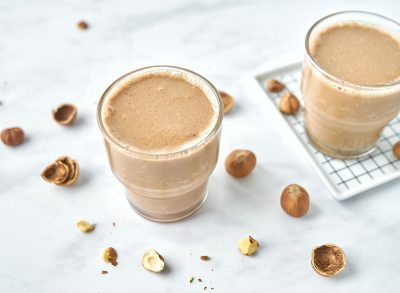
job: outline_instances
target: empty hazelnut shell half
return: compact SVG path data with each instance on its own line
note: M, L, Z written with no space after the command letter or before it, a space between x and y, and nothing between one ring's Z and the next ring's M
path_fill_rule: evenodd
M63 186L70 185L74 184L77 180L79 173L79 166L76 160L74 160L67 156L64 156L59 158L53 163L47 166L46 167L41 174L41 177L48 182Z
M242 177L246 176L251 173L251 171L255 168L256 164L256 156L252 151L248 150L233 150L227 157L225 161L225 166L226 170L231 176L236 177Z
M343 250L338 246L334 244L324 244L324 245L317 247L312 250L312 254L311 263L314 270L319 274L327 277L331 277L341 272L345 268L346 264L346 258Z
M233 97L229 94L223 91L219 91L221 97L223 101L224 107L224 113L228 113L232 108L234 105L234 101Z
M77 109L74 105L70 104L64 104L60 105L55 109L52 112L54 120L61 125L71 125L75 120L77 113Z
M300 103L298 99L294 94L290 93L286 93L282 95L279 104L279 108L281 112L286 114L290 114L292 115L297 113L300 109Z
M152 272L159 273L163 270L165 265L164 260L164 259L155 249L151 249L146 252L145 253L142 258L142 266L146 269Z

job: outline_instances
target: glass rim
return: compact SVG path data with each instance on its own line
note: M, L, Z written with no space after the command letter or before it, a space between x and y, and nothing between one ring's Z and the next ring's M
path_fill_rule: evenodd
M318 64L318 63L314 58L311 53L310 46L310 38L312 33L317 26L321 23L328 19L338 15L342 15L351 13L369 15L375 17L380 18L393 24L400 30L400 23L392 19L377 13L365 11L357 10L349 10L347 11L341 11L330 14L320 19L313 24L309 29L306 35L305 42L305 47L307 56L313 65L319 72L335 82L343 85L359 89L370 90L382 89L391 88L400 85L400 80L385 84L371 85L363 85L352 82L338 77L328 72Z
M219 92L211 82L201 75L191 70L176 66L168 65L154 65L152 66L142 67L124 74L109 85L102 95L97 105L97 122L104 138L120 149L124 151L138 156L152 158L165 158L178 156L192 150L196 149L215 136L221 127L224 114L223 111L223 103ZM216 98L218 107L217 111L218 115L217 119L210 132L203 138L194 144L177 151L174 151L166 153L162 153L148 152L130 149L117 141L111 136L104 126L102 114L103 104L109 93L117 83L132 75L148 69L170 69L192 74L208 87L209 87Z

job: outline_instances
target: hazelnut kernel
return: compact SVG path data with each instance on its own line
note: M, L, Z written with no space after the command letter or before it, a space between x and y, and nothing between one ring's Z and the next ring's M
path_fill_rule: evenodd
M77 107L71 104L62 104L52 111L52 114L55 121L61 125L65 126L73 124L75 120L77 113Z
M278 80L272 79L267 81L267 89L271 92L279 92L283 90L285 86L280 82Z
M114 266L116 266L118 264L117 259L118 256L116 251L113 247L109 247L105 249L102 254L102 258L106 263L110 263Z
M164 260L164 259L155 249L151 249L146 252L145 253L142 258L142 266L146 269L152 272L159 273L163 270L165 265Z
M20 127L13 127L11 128L7 128L2 130L0 136L3 143L9 146L15 146L23 143L25 137L24 132Z
M259 244L255 239L250 236L249 236L240 240L238 248L241 253L245 255L250 256L255 253L258 249L259 248Z
M400 141L398 141L398 142L394 144L392 149L393 153L396 157L396 158L400 159Z
M236 177L243 177L249 175L256 166L256 156L252 151L248 150L233 150L227 157L225 161L225 166L226 170L231 176Z
M324 245L317 247L312 250L311 264L315 272L316 272L322 276L331 277L341 272L345 268L346 264L346 258L343 250L338 246L334 244L324 244Z
M77 224L77 227L81 232L88 233L92 232L95 228L96 225L94 224L92 224L84 220L80 220Z
M293 217L301 217L305 215L308 211L310 203L309 195L305 189L299 185L295 184L290 184L283 190L281 196L281 201L280 199L282 209L289 215Z
M290 93L286 93L282 95L279 103L279 107L280 111L286 114L296 114L300 109L300 103L298 99L294 94Z
M224 107L224 113L228 113L233 107L235 103L233 97L229 94L223 91L219 91L221 97L223 101Z

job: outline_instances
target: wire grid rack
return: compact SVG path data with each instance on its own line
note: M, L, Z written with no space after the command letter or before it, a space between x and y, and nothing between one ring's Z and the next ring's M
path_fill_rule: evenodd
M339 200L343 200L370 189L400 177L400 160L396 159L392 152L392 145L400 139L400 115L395 118L385 129L378 145L374 152L362 158L349 160L335 159L323 154L314 148L309 142L306 134L304 128L303 120L304 116L304 104L300 89L301 73L301 63L294 64L256 75L256 81L261 87L262 91L270 100L279 114L286 122L303 146L313 166L334 197ZM279 110L278 105L280 97L284 91L292 92L299 98L301 105L301 110L295 115L283 115ZM276 79L285 84L285 90L280 93L271 93L266 90L266 81L270 79Z

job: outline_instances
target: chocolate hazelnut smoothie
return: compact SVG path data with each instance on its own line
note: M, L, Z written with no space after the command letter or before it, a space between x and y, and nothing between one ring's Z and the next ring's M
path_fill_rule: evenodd
M129 201L138 212L148 218L159 221L173 221L186 217L198 209L204 200L207 193L207 181L217 163L222 116L221 100L216 90L207 80L192 72L174 67L161 66L147 68L132 72L116 81L104 94L99 106L99 122L103 132L111 167L115 175L126 188Z
M334 157L345 158L357 157L367 153L374 149L384 128L398 113L400 109L400 39L395 35L375 25L364 22L352 21L334 23L309 34L307 53L303 66L302 87L302 92L305 102L305 124L308 135L313 144L323 152Z

